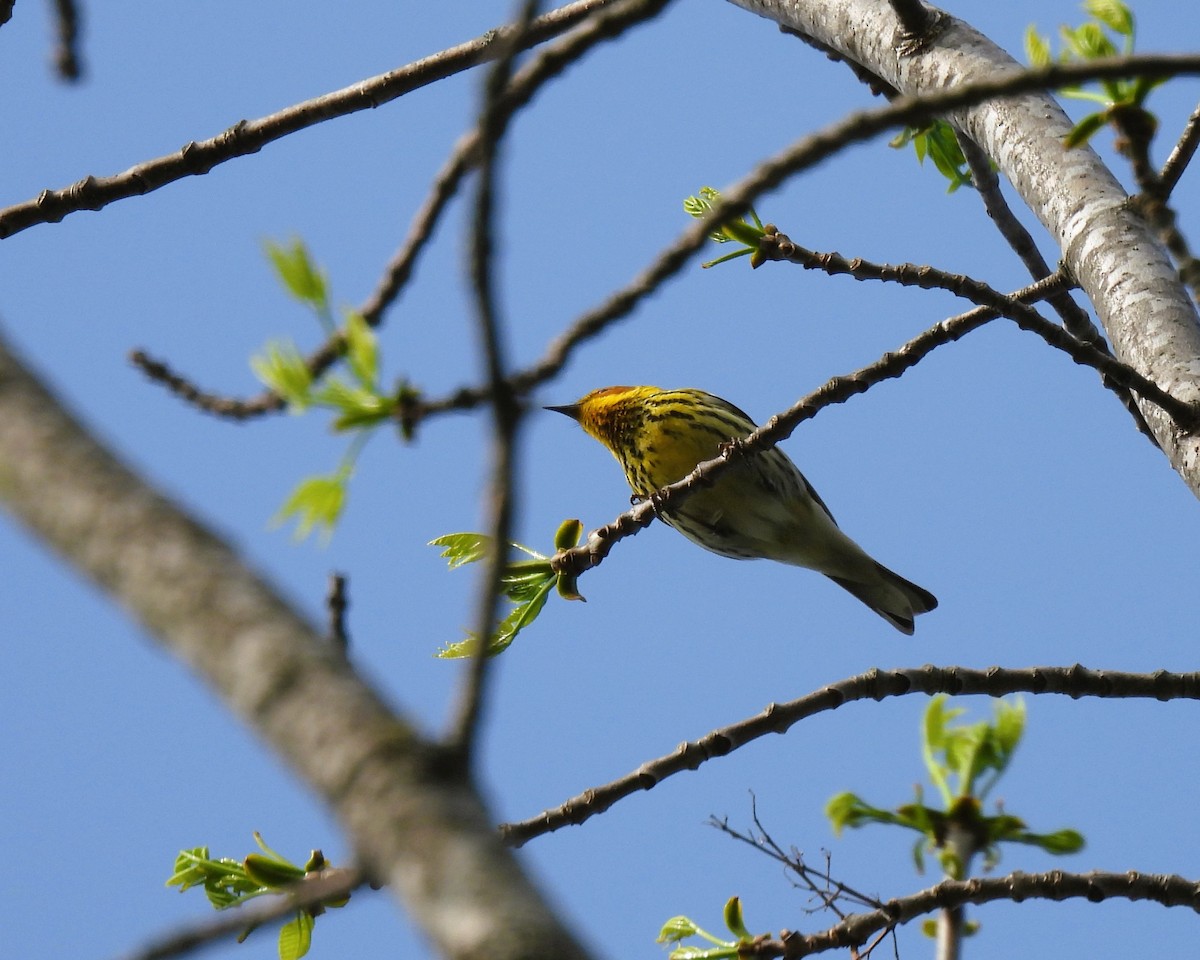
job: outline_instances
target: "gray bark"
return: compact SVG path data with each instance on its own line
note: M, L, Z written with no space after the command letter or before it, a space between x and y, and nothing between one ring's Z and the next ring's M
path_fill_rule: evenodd
M587 956L496 835L495 822L463 770L426 739L355 672L344 657L235 554L230 547L124 465L59 404L0 340L0 499L19 521L130 611L166 648L186 661L333 810L371 873L389 884L444 957L465 960L523 960L540 957L570 960Z
M990 101L956 112L948 119L970 136L992 159L1059 246L1061 257L1092 303L1116 356L1183 401L1200 401L1200 331L1196 311L1169 258L1146 222L1130 208L1126 192L1091 148L1064 149L1062 139L1073 125L1051 96L1037 93ZM819 40L888 81L903 94L919 95L983 80L992 80L1022 67L1006 53L968 25L946 14L941 29L926 47L908 56L897 52L903 33L891 5L877 0L732 0L735 4ZM1196 495L1200 495L1200 437L1183 431L1154 405L1141 402L1142 413L1172 465Z

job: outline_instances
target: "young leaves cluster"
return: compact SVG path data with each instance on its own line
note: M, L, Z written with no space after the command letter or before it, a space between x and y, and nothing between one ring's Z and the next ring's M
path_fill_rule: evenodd
M500 581L504 596L514 605L482 648L487 656L495 656L509 647L520 631L533 622L542 610L552 588L556 588L559 595L568 600L585 600L577 591L575 576L554 571L551 559L519 543L509 543L510 547L534 559L508 563ZM450 570L480 560L492 553L495 544L492 538L480 533L456 533L442 536L430 541L430 545L442 547L441 556L448 559ZM481 640L468 630L465 640L448 643L434 655L441 659L456 659L477 655ZM555 534L554 544L556 552L574 547L578 543L583 527L579 519L569 519L562 523Z
M657 939L658 943L679 943L669 954L670 960L723 960L739 956L739 946L756 939L745 927L740 898L734 896L726 903L723 918L726 926L736 939L729 941L723 940L706 931L686 916L676 916L667 921L662 928ZM699 937L714 945L708 948L692 945L682 945L682 941L692 937Z
M277 522L295 518L297 537L304 538L316 528L330 536L344 506L354 462L361 446L374 428L393 419L401 405L412 399L412 389L403 384L390 394L383 394L379 381L379 352L375 333L357 311L343 310L341 325L335 323L325 272L313 263L301 240L286 246L267 241L265 250L284 288L313 312L327 335L339 341L347 375L332 372L315 379L309 365L293 342L282 340L268 342L263 352L250 360L257 378L286 401L292 413L301 413L313 406L333 411L333 430L354 433L354 442L339 468L333 473L306 478L298 484L279 511Z
M968 164L961 148L954 128L943 120L934 120L920 127L905 127L888 145L899 150L912 143L919 163L923 164L927 157L933 162L935 167L948 182L947 193L953 193L963 186L972 186L973 182Z
M1064 95L1101 104L1103 109L1086 116L1075 125L1065 141L1068 147L1081 145L1105 125L1111 124L1125 135L1132 127L1148 138L1157 125L1157 119L1144 108L1144 102L1154 88L1166 82L1166 78L1135 77L1100 80L1098 92L1075 86L1062 88ZM1092 19L1076 27L1060 26L1061 49L1059 55L1060 62L1084 61L1134 53L1136 28L1133 13L1121 0L1086 0L1082 8ZM1050 39L1041 35L1032 24L1026 32L1025 47L1028 60L1035 67L1051 65L1053 58Z
M946 696L934 697L925 715L922 732L923 755L929 775L944 805L939 809L924 804L922 790L918 786L914 802L889 811L873 806L849 791L831 798L825 810L836 833L875 822L903 827L921 835L912 852L918 871L924 870L924 851L934 851L947 877L960 880L968 873L971 859L982 851L987 869L999 862L1001 842L1035 846L1054 854L1076 853L1085 844L1082 836L1071 828L1045 834L1032 833L1021 819L1000 811L985 817L983 803L1010 763L1024 731L1025 711L1022 701L1013 704L997 701L994 721L957 725L952 722L965 711L961 708L948 708Z
M701 267L706 268L743 256L751 255L751 267L757 267L761 261L758 257L759 241L765 232L765 227L752 207L748 215L749 219L744 218L728 220L708 235L710 239L718 243L734 242L740 245L739 249L714 260L703 263ZM697 219L705 218L720 202L720 192L708 186L701 188L697 195L687 197L683 202L684 211L690 216Z
M324 870L329 866L320 850L312 851L305 866L299 867L268 847L256 831L253 836L261 852L248 854L241 862L230 858L212 858L206 846L181 851L175 860L174 873L166 882L166 886L177 886L181 892L196 886L202 886L211 904L218 910L238 905L258 896L285 892L310 874ZM309 951L315 918L327 907L341 907L349 900L349 895L317 906L297 910L290 920L281 927L278 944L280 960L298 960ZM254 929L252 924L237 939L242 943Z

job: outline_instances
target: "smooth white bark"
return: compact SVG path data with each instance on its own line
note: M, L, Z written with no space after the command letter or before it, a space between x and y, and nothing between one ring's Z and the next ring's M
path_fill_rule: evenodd
M1130 209L1125 191L1091 148L1064 149L1062 141L1072 124L1050 95L1036 93L989 101L948 117L988 153L1059 246L1062 258L1090 299L1116 356L1182 400L1200 402L1200 331L1196 311L1172 263L1145 222ZM1008 54L962 21L945 14L933 39L920 51L907 56L898 52L903 33L891 6L881 0L730 0L737 5L813 37L880 76L906 95L918 95L988 79L1022 69ZM1195 494L1200 495L1200 438L1184 433L1154 405L1142 403L1142 411L1169 460Z

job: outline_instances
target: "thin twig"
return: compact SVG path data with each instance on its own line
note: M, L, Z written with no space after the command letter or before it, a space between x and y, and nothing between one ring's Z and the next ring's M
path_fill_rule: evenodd
M860 906L878 909L883 906L882 901L867 895L832 877L828 858L824 871L818 871L808 866L797 851L787 852L772 838L759 819L755 800L752 795L752 815L755 831L746 835L730 826L726 818L710 817L708 823L734 839L751 847L783 865L786 869L800 878L802 883L820 902L821 906L809 912L815 912L819 909L828 909L844 920L848 914L837 905L839 900L848 900ZM813 877L823 882L824 886L818 885Z
M1191 292L1194 300L1200 303L1200 262L1193 256L1188 243L1179 229L1175 212L1170 206L1159 175L1150 158L1150 147L1157 125L1152 115L1140 107L1114 113L1110 122L1117 132L1115 143L1118 152L1128 160L1140 193L1132 199L1137 208L1175 260L1180 279Z
M1052 271L1039 250L1031 234L1013 213L1000 188L999 179L986 154L974 141L960 131L956 131L957 141L971 171L974 186L984 204L985 210L1005 240L1025 265L1033 279L1038 280L1051 275ZM1069 333L1105 353L1111 354L1107 344L1085 310L1078 305L1068 292L1064 291L1048 299ZM1114 393L1132 417L1138 430L1154 444L1158 444L1128 388L1104 377L1104 385Z
M60 78L69 82L78 81L83 74L78 49L80 17L75 0L55 0L56 31L58 43L54 53L54 63Z
M1116 359L1108 352L1076 338L1061 327L1046 320L1032 307L1008 296L981 282L965 276L949 274L931 266L876 264L858 258L848 259L836 253L818 253L801 247L782 234L768 233L758 251L770 260L784 260L834 275L849 275L859 280L878 280L929 289L942 289L982 306L986 306L1028 332L1035 333L1050 345L1066 353L1077 363L1092 367L1103 374L1106 381L1134 390L1144 399L1155 403L1171 416L1184 432L1196 429L1198 411L1195 405L1175 397L1129 366Z
M40 223L60 222L67 215L84 210L98 210L113 202L149 193L184 177L204 174L221 163L258 152L267 144L327 120L378 107L416 89L495 58L500 45L511 35L510 28L502 27L409 64L252 121L240 121L217 136L186 145L182 150L138 164L122 173L106 177L89 176L63 189L43 191L38 197L0 210L0 240ZM525 36L524 46L533 46L565 31L615 0L576 0L538 18Z
M1037 874L1015 872L1003 877L970 879L961 881L947 880L911 896L888 900L880 910L852 916L823 932L807 935L796 932L784 933L776 940L762 938L738 949L741 960L769 960L773 958L798 958L835 949L860 946L877 932L889 930L942 908L1001 901L1085 899L1094 904L1113 899L1155 902L1169 907L1182 906L1200 912L1200 883L1177 875L1108 872L1096 871L1080 874L1056 870Z
M473 128L458 140L435 177L430 192L412 222L405 240L384 270L379 284L358 311L369 325L378 326L385 312L411 278L418 258L466 174L479 160L479 131ZM528 103L544 85L600 43L617 38L628 29L659 14L671 0L620 0L601 9L598 13L541 52L515 74L502 95L503 108L513 112ZM165 365L140 351L132 355L133 362L151 378L199 409L219 416L241 420L285 409L286 402L271 390L249 399L232 398L201 389ZM314 380L322 375L340 356L344 347L340 334L320 346L305 361ZM404 416L417 417L424 414L423 408L404 410Z
M300 910L315 907L322 903L344 898L367 881L360 870L337 868L299 882L293 891L268 898L260 898L241 906L223 911L216 917L184 927L151 942L141 949L125 956L122 960L167 960L185 955L221 940L236 936L251 928L260 927Z
M986 211L1005 240L1026 266L1032 278L1036 281L1054 275L1030 234L1012 212L1000 188L999 179L987 155L973 140L960 130L956 130L956 139L971 172L973 184L983 203ZM1067 291L1063 290L1048 299L1070 333L1100 350L1110 352L1105 341L1085 310L1078 306ZM823 52L832 60L843 63L875 95L881 95L892 101L900 95L898 90L873 72L820 41L787 27L780 28ZM1157 441L1128 389L1105 378L1104 385L1116 394L1133 419L1138 430L1158 447ZM895 6L898 16L903 20L903 11Z
M1019 669L995 667L984 670L955 667L925 667L882 671L877 669L842 680L795 700L769 706L756 715L714 730L697 740L683 743L671 753L646 762L635 770L607 784L594 787L556 807L524 821L502 824L499 829L504 842L517 847L533 838L566 826L580 824L636 792L649 790L674 774L696 769L708 761L726 755L767 734L783 734L800 721L855 701L884 699L912 694L988 695L996 698L1017 692L1064 695L1069 697L1136 698L1160 700L1200 699L1200 673L1176 673L1161 671L1152 674L1089 670L1077 664L1069 667L1038 667Z
M515 111L501 102L502 93L509 80L517 44L537 12L537 0L523 0L514 28L513 39L488 73L478 127L479 156L478 185L471 235L470 270L487 380L490 386L493 429L493 468L489 492L488 526L494 548L486 560L480 584L472 655L468 661L446 746L465 767L469 766L483 712L489 660L487 648L493 634L514 514L513 482L516 436L522 412L506 382L506 365L493 272L497 158L501 141Z
M605 525L590 532L584 544L557 554L551 562L557 571L578 575L602 563L616 543L650 525L656 517L656 509L671 504L678 506L678 498L712 481L729 463L755 449L763 449L786 438L801 422L814 416L829 405L845 402L884 380L898 378L940 346L955 341L1001 314L992 308L978 307L963 314L943 320L895 350L887 352L878 360L852 373L834 377L718 457L698 465L689 475L659 491L654 501L643 501ZM1060 273L1009 295L1016 301L1035 301L1066 288L1065 274Z
M557 375L577 348L631 313L642 300L681 270L706 243L715 227L745 215L756 198L775 188L793 174L816 165L847 146L870 139L893 127L917 124L938 115L996 97L1073 84L1089 79L1126 76L1143 72L1153 76L1200 73L1200 55L1161 55L1106 59L1046 67L961 86L918 97L901 97L886 106L853 113L807 136L757 166L751 173L722 194L722 200L703 218L694 221L635 278L596 307L577 318L571 327L553 340L540 360L514 376L511 384L520 395ZM448 395L424 404L425 414L472 408L486 401L486 388L464 386Z
M1163 166L1159 177L1165 200L1173 192L1183 172L1187 167L1200 144L1200 105L1198 105L1189 117L1175 146Z
M346 615L349 603L346 577L339 573L332 573L329 579L329 589L326 599L326 605L328 612L328 637L331 643L344 654L348 649L350 640L346 620Z

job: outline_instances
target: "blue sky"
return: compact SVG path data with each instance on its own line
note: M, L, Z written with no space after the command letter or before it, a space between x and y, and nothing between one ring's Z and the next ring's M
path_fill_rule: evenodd
M722 725L874 666L1074 664L1117 670L1195 669L1196 501L1094 375L1001 320L865 395L823 412L784 444L849 533L881 561L938 594L942 606L905 639L819 575L767 563L736 563L703 552L660 524L622 545L580 584L588 604L555 603L496 665L485 734L487 791L499 819L524 819ZM365 300L454 139L470 124L482 75L469 72L362 114L324 124L156 193L31 229L0 243L0 319L6 334L109 444L238 547L317 621L330 570L349 575L354 659L401 709L432 731L444 724L462 671L430 655L472 617L473 572L447 572L428 539L481 526L486 417L462 414L428 423L409 446L383 431L363 453L344 520L329 546L298 544L267 523L298 478L334 469L346 445L319 417L278 416L240 427L202 416L147 382L125 359L134 347L166 359L210 389L241 395L258 390L246 359L272 337L316 344L317 326L279 289L260 251L264 238L304 237L344 305ZM5 518L0 524L8 641L0 802L9 868L0 884L0 924L12 957L113 956L207 909L201 895L163 889L176 850L205 843L221 855L248 853L253 829L299 860L315 845L336 862L348 851L324 809L194 680L117 609ZM676 3L662 19L577 65L518 119L505 148L499 284L512 363L532 363L557 331L633 275L687 224L679 202L702 186L733 183L765 155L871 101L845 70L727 3ZM49 77L46 11L25 3L0 31L5 145L0 206L136 163L475 36L506 19L508 4L319 3L112 3L86 11L86 83L65 88ZM926 700L912 697L828 713L621 803L603 817L530 843L521 855L590 943L605 956L658 957L658 926L680 912L718 929L723 901L740 894L753 930L828 926L769 862L703 825L714 814L746 827L752 790L771 835L818 861L826 849L840 880L889 898L933 882L912 872L908 836L877 828L834 838L821 811L829 796L850 789L882 806L906 802L923 774L916 731ZM584 347L534 401L560 404L612 382L705 387L764 420L836 374L851 372L964 306L949 296L742 262L710 271L688 268L604 337ZM1009 850L1000 869L1136 870L1198 876L1193 705L1030 699L1027 739L998 794L1035 829L1079 828L1089 847L1071 859ZM877 141L854 148L760 201L759 212L805 246L881 261L928 263L1012 290L1028 281L968 190L949 197L935 171ZM385 378L407 377L434 396L479 379L459 202L381 332ZM566 516L596 527L626 509L628 492L612 457L561 416L533 414L522 437L518 539L543 548ZM1178 953L1195 942L1191 913L1118 903L986 907L972 957L1015 957L1052 944L1079 956L1122 957L1147 944ZM313 958L430 952L382 892L318 923ZM1079 21L1075 5L965 1L951 9L1019 56L1025 25ZM1141 50L1196 50L1200 28L1165 0L1140 3ZM1188 79L1153 95L1161 123L1160 163L1198 97ZM1194 232L1198 179L1190 170L1175 193L1185 233ZM242 960L275 956L272 935L212 951ZM924 955L918 931L902 931L902 956Z

